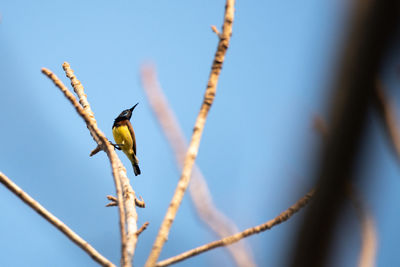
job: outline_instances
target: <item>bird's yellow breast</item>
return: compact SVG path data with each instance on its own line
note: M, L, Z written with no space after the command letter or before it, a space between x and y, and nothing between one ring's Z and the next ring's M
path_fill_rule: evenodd
M122 150L126 153L130 153L129 154L133 153L133 140L130 132L128 127L126 125L122 125L113 128L112 131L114 139L117 145L119 145Z

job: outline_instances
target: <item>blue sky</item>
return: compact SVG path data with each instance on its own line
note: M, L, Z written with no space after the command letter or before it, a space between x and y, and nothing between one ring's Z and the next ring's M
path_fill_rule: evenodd
M1 131L0 170L78 233L114 263L118 263L120 254L117 209L105 208L106 195L115 193L109 165L104 152L89 158L89 153L95 146L83 122L63 96L40 71L43 66L51 69L68 85L61 66L67 60L83 84L100 128L110 139L113 120L122 110L140 102L131 119L136 132L138 155L143 175L135 177L127 159L121 152L120 157L127 167L135 191L145 199L147 207L139 211L139 224L149 220L151 226L140 236L134 266L143 266L175 188L179 175L172 153L152 114L141 85L139 73L142 64L150 61L156 65L160 83L188 139L199 109L218 40L209 25L221 26L224 9L224 0L186 1L71 1L67 2L45 0L40 2L26 1L3 1L0 5L0 119ZM216 205L243 229L269 220L288 207L313 186L310 178L321 140L312 128L312 120L316 114L325 115L342 39L346 33L349 8L347 1L310 0L306 1L237 1L232 40L221 75L216 97L207 121L197 161L207 180ZM0 185L0 206L2 213L0 224L0 266L97 266L89 257L7 190ZM379 123L371 112L368 137L359 173L362 178L359 187L375 217L379 237L377 266L394 266L400 262L400 256L397 252L400 242L398 227L400 203L400 168L391 152ZM161 256L162 259L214 240L214 236L197 220L189 199L186 195ZM287 223L248 239L258 266L281 266L287 253L302 215L298 215ZM335 263L341 266L354 266L357 261L359 246L358 222L351 209L342 221L346 228L338 233L337 248L334 253ZM232 262L222 248L181 263L177 266L233 266ZM397 56L388 62L384 78L391 89L392 99L398 104L398 80L395 69Z

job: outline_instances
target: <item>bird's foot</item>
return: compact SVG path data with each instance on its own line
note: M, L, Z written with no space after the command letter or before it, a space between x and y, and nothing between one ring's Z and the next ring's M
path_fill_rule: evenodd
M114 148L118 150L122 150L120 146L122 145L120 144L115 144L110 141L110 144L114 146Z

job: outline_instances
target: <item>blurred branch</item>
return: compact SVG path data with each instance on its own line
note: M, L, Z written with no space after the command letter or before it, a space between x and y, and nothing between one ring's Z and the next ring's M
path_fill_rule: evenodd
M362 239L362 244L360 256L359 261L359 267L371 267L375 266L376 259L377 243L377 237L375 224L373 215L367 210L364 210L362 214L360 219L361 223Z
M154 66L143 66L141 73L143 87L151 107L174 153L178 167L182 169L186 151L187 151L187 144L180 126L159 84ZM222 238L226 236L231 235L239 231L235 224L215 207L205 178L195 163L193 170L192 179L189 185L189 192L198 216L214 233L217 237ZM251 253L243 241L227 248L236 264L244 267L255 266Z
M375 106L378 112L380 118L383 124L388 137L390 142L392 143L392 147L394 151L398 161L400 162L400 131L397 125L398 122L396 118L396 114L394 106L392 102L385 96L383 84L379 81L377 81L376 84L375 96L374 98L375 102Z
M361 224L361 237L362 241L359 261L359 267L374 267L375 265L376 254L377 246L377 236L375 226L374 219L372 215L364 203L359 194L357 194L352 186L348 185L349 196L354 206L358 217Z
M227 0L226 3L225 10L224 21L216 53L213 62L207 86L204 97L203 102L194 127L190 145L185 158L183 170L173 197L171 201L164 219L162 223L152 249L145 265L147 267L154 266L159 257L163 246L168 237L169 232L190 180L192 170L198 151L202 134L207 117L209 111L213 102L216 93L216 89L226 52L229 46L229 42L232 34L232 26L234 15L234 6L235 0Z
M358 267L371 267L375 266L375 261L377 242L377 236L375 228L374 219L372 215L364 204L360 196L355 191L352 185L349 184L347 185L349 198L351 199L357 212L358 218L361 224L361 247L359 263ZM314 120L314 128L320 133L324 140L328 139L329 130L325 120L321 116L316 116Z
M83 239L65 224L55 216L47 210L39 203L30 196L8 178L7 176L0 172L0 182L26 204L29 206L45 219L59 230L69 238L73 242L81 248L94 260L103 266L112 267L116 266L103 256L96 250L86 241Z
M60 89L75 108L78 113L85 121L90 133L96 142L106 153L110 162L116 188L118 203L124 203L124 205L118 205L120 218L121 246L122 253L121 262L122 267L128 267L132 266L132 261L137 241L137 215L135 207L135 193L130 185L125 169L114 150L114 148L98 127L93 115L87 102L87 100L79 81L73 76L73 72L69 67L68 63L64 63L63 66L66 71L68 77L73 81L72 83L75 91L81 99L79 100L84 104L84 108L79 104L75 97L58 78L58 77L49 70L43 67L42 72L52 80L56 86Z
M399 23L399 1L393 0L382 1L376 0L368 0L366 1L356 1L347 39L341 57L341 62L337 68L339 72L337 76L332 104L330 112L331 118L329 122L332 130L325 144L321 159L321 163L316 172L317 191L315 195L315 200L311 204L299 229L294 248L289 258L290 262L289 266L305 266L314 267L327 265L327 256L330 249L333 235L336 229L338 220L345 206L349 204L345 191L346 184L351 183L355 177L355 166L364 134L368 109L370 106L374 88L374 80L377 75L394 34Z
M242 232L224 238L201 246L165 260L159 262L155 265L159 267L163 266L167 266L202 253L215 248L232 244L242 239L251 235L256 234L268 230L277 225L286 221L307 204L313 196L316 190L312 190L300 199L293 205L273 219L263 224L247 229Z

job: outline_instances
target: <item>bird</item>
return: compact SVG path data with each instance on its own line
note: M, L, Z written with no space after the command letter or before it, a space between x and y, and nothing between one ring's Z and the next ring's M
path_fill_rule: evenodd
M128 158L132 164L135 176L140 175L141 171L138 164L139 162L136 156L136 145L135 134L132 125L130 121L134 108L140 103L136 103L133 107L129 109L123 110L115 120L112 127L112 131L114 139L116 143L114 146L118 149L123 151Z

